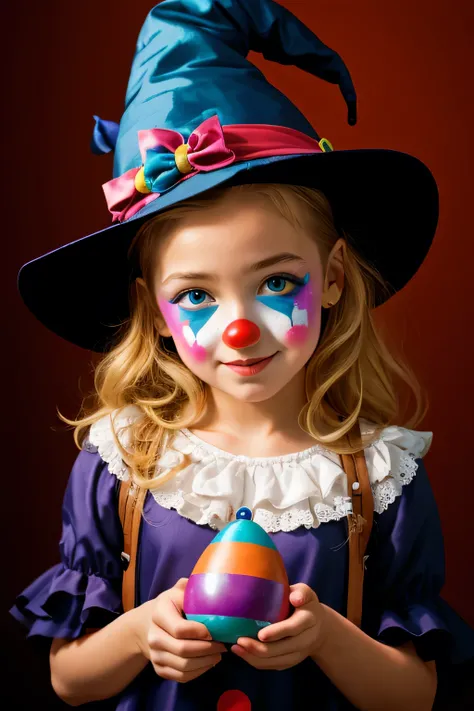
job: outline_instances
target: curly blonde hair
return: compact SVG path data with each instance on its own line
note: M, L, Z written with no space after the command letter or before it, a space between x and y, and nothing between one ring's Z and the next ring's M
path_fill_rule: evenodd
M79 449L92 423L129 405L136 405L143 415L129 424L132 446L125 449L114 432L116 443L138 486L153 489L165 481L162 475L156 477L156 467L166 436L184 427L191 427L204 411L206 403L206 385L184 365L171 339L160 336L157 329L158 306L153 295L153 271L157 242L170 226L191 212L203 209L225 199L229 191L262 196L295 227L309 226L302 216L310 214L311 232L317 242L324 271L331 248L342 235L346 242L344 261L345 282L341 297L335 306L324 311L320 340L306 367L305 381L307 401L299 415L298 424L319 443L337 453L351 453L368 446L379 437L380 429L395 424L413 428L424 418L428 407L426 394L411 369L399 354L393 354L376 328L372 315L376 288L391 293L376 268L363 259L353 246L349 234L336 230L330 205L324 194L312 188L282 184L246 184L232 187L218 187L182 202L148 220L136 234L128 254L138 259L146 289L135 280L130 287L131 316L121 327L118 342L97 364L94 376L93 402L87 407L85 398L77 419L71 420L58 413L61 420L74 428L74 439ZM357 424L358 418L364 418L374 425L373 431L359 438ZM186 460L165 475L167 480L186 464ZM411 416L402 411L401 402L412 404Z

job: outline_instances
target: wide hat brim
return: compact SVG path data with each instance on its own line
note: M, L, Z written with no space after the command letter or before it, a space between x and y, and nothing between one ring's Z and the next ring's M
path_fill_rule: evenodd
M284 183L312 187L323 191L331 203L336 225L348 232L353 247L379 271L391 291L375 290L376 307L404 287L419 269L432 243L438 220L438 191L435 179L425 164L409 154L385 149L357 149L305 155L273 157L238 163L208 172L200 172L180 183L147 205L133 217L58 248L24 265L18 274L18 287L25 304L46 327L69 342L96 352L105 352L113 345L120 325L129 318L129 284L136 275L127 255L132 239L144 221L175 204L219 185L229 186L252 183Z

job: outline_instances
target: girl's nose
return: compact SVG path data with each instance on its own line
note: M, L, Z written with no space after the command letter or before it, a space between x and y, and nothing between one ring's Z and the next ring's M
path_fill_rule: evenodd
M228 325L223 334L222 338L225 344L230 347L236 349L244 348L252 345L258 342L260 338L260 328L254 323L246 319L237 319Z

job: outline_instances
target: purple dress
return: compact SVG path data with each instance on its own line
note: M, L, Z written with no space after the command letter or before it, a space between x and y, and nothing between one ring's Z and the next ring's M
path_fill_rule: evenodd
M367 551L362 629L372 637L394 646L411 639L423 660L437 660L438 670L474 658L474 631L440 596L445 574L444 546L437 506L422 459L418 457L416 475L382 514L374 512L373 528ZM88 627L102 627L121 614L121 556L123 537L117 510L118 482L94 446L79 452L69 479L63 505L63 530L60 544L61 562L41 575L17 599L10 613L28 628L30 636L78 638ZM197 679L184 684L160 678L150 663L116 699L116 711L211 711L218 708L218 701L227 690L239 690L249 698L252 711L300 711L306 707L329 711L354 708L310 658L285 671L257 670L228 651L220 663ZM139 603L147 601L175 584L178 578L189 576L199 556L217 533L208 525L199 525L174 510L161 506L149 491L145 502L137 566ZM284 560L290 583L303 582L313 588L322 602L344 615L346 610L348 569L347 520L345 516L314 528L300 527L270 534Z

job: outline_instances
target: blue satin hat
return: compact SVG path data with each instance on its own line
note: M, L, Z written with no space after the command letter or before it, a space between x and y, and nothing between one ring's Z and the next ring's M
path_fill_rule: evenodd
M271 0L165 0L151 10L139 34L126 95L125 109L119 124L96 118L91 150L100 154L114 149L114 175L103 187L114 220L111 226L69 243L23 265L17 282L25 304L45 326L70 342L98 352L108 351L118 336L118 328L129 316L129 283L139 274L126 255L135 233L148 218L210 188L248 183L288 183L321 189L330 200L337 228L347 231L354 247L381 272L392 294L401 289L419 269L434 238L438 217L438 190L431 172L419 159L402 152L385 149L337 150L326 137L321 137L295 105L267 80L246 58L250 50L261 52L266 59L297 67L339 87L347 107L349 124L356 124L356 96L350 74L340 56L322 43L314 33L286 9ZM388 299L386 292L376 292L376 306Z

